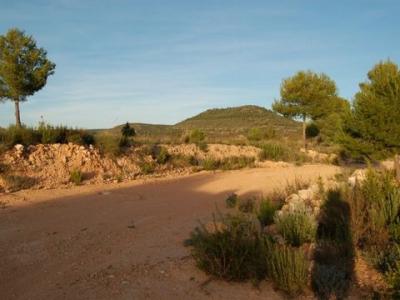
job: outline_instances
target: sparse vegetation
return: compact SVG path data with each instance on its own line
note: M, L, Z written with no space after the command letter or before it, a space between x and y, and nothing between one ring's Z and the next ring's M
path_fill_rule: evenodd
M266 245L267 252L266 259L268 275L275 283L278 287L293 296L301 292L306 288L308 279L308 273L309 263L302 249L294 248L289 246L276 244L267 240Z
M18 175L10 174L6 172L0 175L3 180L4 180L7 190L11 192L14 192L25 189L28 189L35 185L36 181L35 178L30 178L32 177Z
M262 199L259 203L257 214L258 219L263 227L271 224L274 222L274 215L278 208L277 204L272 202L270 199L266 198L267 199Z
M23 126L19 127L12 125L7 128L0 131L0 144L3 144L7 149L17 144L21 144L26 146L40 144L51 144L58 143L63 144L71 142L81 145L87 145L94 144L94 137L84 130L78 129L74 129L63 126L53 126L41 121L38 127L29 127Z
M153 174L156 169L156 164L154 162L144 161L140 164L141 173L145 175Z
M233 208L237 205L238 201L238 195L234 193L230 194L226 199L225 202L227 207L229 208Z
M317 227L317 223L315 219L306 208L304 205L300 204L291 211L282 211L275 216L275 222L278 230L289 244L296 247L300 246L305 243L314 241Z
M212 275L229 280L262 279L266 273L264 254L260 234L254 222L248 217L244 215L239 215L233 216L228 215L220 216L219 220L214 222L212 226L215 229L211 232L203 225L195 229L191 236L189 244L192 246L192 254L199 268Z
M70 173L70 182L71 182L76 185L80 185L81 184L83 180L83 176L82 172L78 169L74 168Z

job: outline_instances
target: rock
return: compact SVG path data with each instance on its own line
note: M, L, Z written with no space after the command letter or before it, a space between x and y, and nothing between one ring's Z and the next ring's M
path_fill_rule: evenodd
M22 152L24 151L24 146L20 144L17 144L13 147L17 150L15 151Z
M299 198L303 200L309 200L313 198L313 191L310 189L305 189L303 190L299 190L298 193Z
M350 186L354 186L357 184L355 183L360 183L364 181L366 178L366 174L367 170L363 169L356 169L358 170L354 171L352 175L348 178L348 182Z

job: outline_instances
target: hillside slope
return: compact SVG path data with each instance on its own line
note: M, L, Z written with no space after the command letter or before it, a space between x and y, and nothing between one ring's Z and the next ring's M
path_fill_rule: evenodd
M151 140L163 142L167 141L176 142L181 141L183 136L194 129L199 129L205 132L207 137L208 142L218 143L219 142L228 143L233 142L233 143L246 141L246 135L251 128L258 128L274 132L280 138L288 137L293 138L299 138L301 133L301 126L298 122L282 117L271 111L262 107L251 105L246 106L212 109L207 110L197 115L180 122L174 125L160 125L137 123L131 123L137 133L137 139L142 140ZM103 132L115 134L119 133L122 125L103 131Z

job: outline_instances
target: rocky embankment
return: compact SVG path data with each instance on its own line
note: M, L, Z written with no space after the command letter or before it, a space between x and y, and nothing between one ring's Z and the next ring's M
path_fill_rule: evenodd
M172 161L160 163L152 151L150 146L143 146L130 149L118 157L111 157L100 153L98 149L92 146L86 147L70 143L68 144L42 144L29 146L17 145L13 148L0 155L0 192L9 192L21 189L33 188L37 189L55 188L63 185L67 186L72 184L70 179L72 172L77 171L82 175L82 184L89 184L130 180L145 176L173 176L187 174L200 170L198 166L192 165L191 161L202 161L207 159L220 160L232 157L245 157L254 159L256 166L262 167L287 166L285 162L258 161L260 149L252 146L212 144L208 145L205 151L193 144L171 145L158 145L167 151L169 156L175 158L175 162L181 159L179 164ZM318 161L314 152L309 155L311 161Z
M71 144L61 144L37 145L26 147L22 145L17 145L12 149L0 155L0 191L10 191L27 188L53 188L63 185L69 185L71 173L76 169L82 174L83 184L131 180L142 176L146 173L146 176L165 176L190 173L196 170L190 166L175 167L170 164L158 164L156 158L144 150L145 146L129 150L122 156L113 158L102 154L94 146L85 147L69 143ZM206 151L202 151L196 145L186 144L184 145L162 145L171 156L190 157L200 160L208 158L219 159L235 156L244 156L257 158L259 149L249 146L215 145L209 145ZM146 164L152 168L151 174L143 172L143 168Z

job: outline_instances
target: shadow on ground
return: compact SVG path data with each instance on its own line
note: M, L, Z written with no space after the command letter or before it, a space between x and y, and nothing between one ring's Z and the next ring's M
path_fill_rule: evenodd
M315 294L318 299L345 299L349 294L352 282L354 270L354 256L355 256L350 225L350 208L347 202L344 201L340 192L334 190L328 192L327 199L321 210L318 227L316 247L314 256L315 262L312 271L312 287Z

